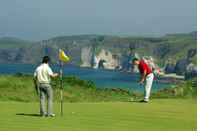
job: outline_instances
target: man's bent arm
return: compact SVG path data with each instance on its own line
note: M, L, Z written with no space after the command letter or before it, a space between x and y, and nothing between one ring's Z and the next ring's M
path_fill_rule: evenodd
M147 74L147 70L144 70L144 72L141 76L140 83L143 83L145 79Z
M49 76L53 78L54 78L60 75L58 73L54 73Z

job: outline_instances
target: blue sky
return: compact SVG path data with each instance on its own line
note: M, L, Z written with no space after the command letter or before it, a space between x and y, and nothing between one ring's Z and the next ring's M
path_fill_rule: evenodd
M196 31L197 29L197 0L0 0L0 37L7 36L18 37L23 39L38 40L50 38L56 36L87 34L106 34L111 35L144 36L159 36L168 33L176 33Z

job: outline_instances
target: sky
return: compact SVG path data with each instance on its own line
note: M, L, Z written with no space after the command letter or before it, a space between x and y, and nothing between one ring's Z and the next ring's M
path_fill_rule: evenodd
M0 0L0 37L5 37L5 36L22 38L28 40L41 40L51 38L51 37L72 35L89 34L117 35L124 36L160 36L171 33L185 33L195 31L197 31L197 0Z

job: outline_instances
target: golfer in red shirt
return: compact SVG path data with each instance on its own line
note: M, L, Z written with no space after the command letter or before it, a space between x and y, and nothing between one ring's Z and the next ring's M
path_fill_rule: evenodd
M133 59L133 64L136 65L137 65L141 75L141 78L139 82L140 84L144 84L145 82L144 91L144 100L140 101L141 102L146 102L146 104L149 100L150 95L153 81L154 79L154 74L153 74L151 69L148 65L148 64L143 61L145 60L140 60L136 58Z

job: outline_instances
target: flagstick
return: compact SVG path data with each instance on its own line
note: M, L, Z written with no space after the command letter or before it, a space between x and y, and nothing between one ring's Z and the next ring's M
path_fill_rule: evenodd
M63 116L63 62L60 61L60 106L61 116Z

